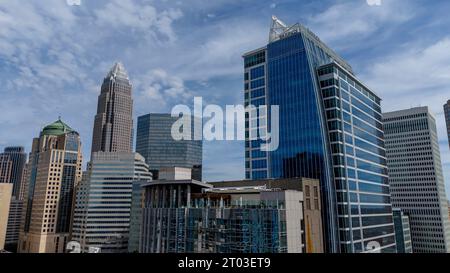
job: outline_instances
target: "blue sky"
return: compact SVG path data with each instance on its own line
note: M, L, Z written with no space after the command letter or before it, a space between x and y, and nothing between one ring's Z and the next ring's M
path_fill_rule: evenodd
M157 0L81 0L80 6L69 6L65 0L0 0L0 149L8 145L23 145L30 151L31 142L43 126L57 119L59 115L81 134L86 160L89 154L96 105L102 79L115 61L122 60L134 85L135 117L151 112L169 112L175 104L192 102L193 95L202 96L206 102L222 105L243 103L243 82L242 53L267 44L271 14L290 24L297 22L305 24L352 65L358 77L383 98L383 110L388 111L416 106L429 106L436 116L447 188L450 193L450 155L445 129L442 106L450 96L450 15L450 0L382 0L380 6L369 6L365 0L287 0L273 1L251 0L187 0L181 1ZM214 142L204 144L205 174L206 180L223 180L244 178L244 150L242 142Z

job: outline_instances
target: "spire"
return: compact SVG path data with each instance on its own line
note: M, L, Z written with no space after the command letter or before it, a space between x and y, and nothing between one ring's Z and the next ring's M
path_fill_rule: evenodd
M269 43L274 41L278 39L280 34L284 33L288 28L287 25L275 16L273 14L272 18L272 22L270 30L269 39Z
M107 78L120 78L124 79L129 80L128 74L123 65L121 62L116 62L107 75Z

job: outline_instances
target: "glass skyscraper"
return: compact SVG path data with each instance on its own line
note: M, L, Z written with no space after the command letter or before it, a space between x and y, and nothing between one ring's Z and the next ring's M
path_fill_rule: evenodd
M267 109L261 108L256 112L251 110L246 116L246 179L305 177L320 179L328 252L364 252L370 250L371 246L380 246L382 252L395 252L396 248L386 164L380 102L380 98L356 78L350 66L327 46L313 33L305 27L299 24L287 26L274 16L268 46L244 54L245 72L245 104L254 106L267 105ZM272 128L270 121L270 109L272 105L279 105L279 147L276 151L266 152L260 149L261 140L255 139L254 136L262 136Z
M180 167L192 169L192 178L199 181L202 181L202 141L197 139L201 139L202 131L201 127L196 130L192 125L192 140L182 140L178 141L173 139L171 132L173 124L178 120L178 117L172 117L171 114L149 114L138 117L136 148L136 152L142 155L145 159L151 170L154 175L154 179L158 179L158 171L162 168ZM194 118L191 119L193 125Z

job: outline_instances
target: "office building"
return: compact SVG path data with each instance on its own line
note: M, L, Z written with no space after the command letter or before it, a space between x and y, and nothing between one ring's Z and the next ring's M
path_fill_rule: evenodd
M122 152L114 153L97 152L92 154L92 158L80 184L77 188L76 202L72 235L72 240L80 243L82 252L88 252L90 247L100 248L102 253L124 253L128 251L128 245L130 226L130 218L133 184L151 180L151 175L148 166L145 162L143 157L136 153L126 153Z
M144 207L144 200L145 202L144 193L145 193L143 185L147 183L146 181L139 182L133 183L132 192L132 196L130 216L130 227L128 245L128 253L139 253L139 248L141 235L142 219L142 211Z
M396 240L397 249L397 253L412 253L412 246L411 235L410 230L409 217L403 213L400 209L393 209L393 216L395 228Z
M412 244L414 253L431 253L448 252L450 248L450 229L448 217L448 208L437 134L435 117L429 111L427 106L386 113L383 115L388 165L389 181L393 207L400 209L409 216L411 231Z
M5 241L5 250L16 253L19 234L21 217L23 204L23 199L21 196L22 180L27 157L23 147L6 147L0 157L0 182L13 184L12 199L11 197L9 216Z
M311 190L308 200L313 208L305 208L305 192L293 189L282 189L278 187L282 185L297 189L303 187L301 180L274 182L277 187L271 188L271 182L267 181L262 185L241 186L239 181L218 183L217 188L214 183L209 184L189 179L178 180L156 180L144 185L145 195L142 224L140 252L145 253L289 253L320 252L323 248L321 224L320 199L318 188L318 180L305 181L304 187ZM304 231L308 225L310 231Z
M209 183L219 190L224 189L228 189L244 187L259 187L270 190L272 189L283 190L303 192L303 219L301 223L301 226L303 233L302 239L303 245L302 253L323 253L325 250L325 244L323 234L324 229L322 221L322 211L319 180L304 178L291 178L287 179L250 180L248 180L213 182Z
M447 129L447 138L449 142L449 147L450 145L450 100L448 100L446 104L444 106L444 115L446 123Z
M193 126L195 118L191 117L192 127L191 140L182 140L178 141L173 139L172 134L172 126L179 118L173 117L169 114L149 114L139 117L138 120L136 146L136 152L144 156L146 162L150 167L155 179L158 179L158 171L162 168L179 167L192 169L192 179L202 181L202 141L197 139L201 139L202 133L202 127L196 128Z
M112 68L104 79L98 99L97 113L95 117L92 144L92 153L97 152L132 152L133 132L133 120L132 115L133 111L132 86L127 73L124 67L121 63L116 63Z
M394 229L390 200L381 117L380 98L359 80L355 76L350 65L327 46L310 30L299 24L288 26L274 16L270 34L269 43L263 47L244 54L245 86L245 105L261 106L258 111L249 111L246 117L246 179L255 179L305 177L320 180L327 252L340 252L349 253L369 251L375 241L379 243L381 252L396 252ZM274 126L270 112L272 106L279 106L279 147L274 151L261 151L261 137L267 136Z
M59 119L59 120L45 127L41 132L39 137L33 140L27 172L26 185L24 197L23 220L21 227L18 251L24 253L63 253L69 238L71 225L74 194L74 188L81 179L81 166L82 162L81 143L79 134Z
M1 154L0 155L0 183L11 183L11 178L12 162L10 159L9 155Z
M22 181L22 177L27 158L27 156L25 152L24 147L6 147L3 152L0 156L3 155L8 156L11 163L10 183L13 183L14 187L13 188L13 196L17 199L19 199L19 194L21 186Z
M5 250L15 253L17 251L19 239L21 221L23 210L24 203L23 199L16 199L16 197L12 196L10 204L8 222L6 235L5 242Z
M13 188L13 184L9 183L0 183L0 250L4 250L5 249L5 245L7 228L9 211L11 199Z

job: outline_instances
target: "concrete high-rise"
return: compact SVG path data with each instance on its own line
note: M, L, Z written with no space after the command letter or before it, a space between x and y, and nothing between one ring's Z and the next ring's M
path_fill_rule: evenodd
M202 141L197 139L201 139L202 133L202 128L196 128L192 126L192 140L182 140L178 141L173 139L172 134L172 127L179 117L173 117L169 114L148 114L138 118L136 146L136 152L140 153L145 158L146 162L150 167L156 180L158 177L158 171L163 168L179 167L192 169L192 178L199 181L202 181ZM194 124L194 118L191 118L192 125Z
M320 40L317 36L304 26L299 24L288 26L274 16L268 45L244 54L244 67L245 105L266 106L246 114L246 179L287 178L300 177L320 179L324 223L327 252L342 252L347 253L372 251L371 246L379 244L381 252L396 252L394 227L390 199L381 116L381 99L361 81L357 79L350 65ZM265 151L261 149L262 140L274 127L270 110L272 106L279 106L279 148L273 151Z
M450 145L450 100L448 100L446 104L444 106L444 113L447 129L447 135L449 143L449 147Z
M98 152L132 152L133 134L133 120L132 115L133 111L132 86L127 73L124 67L121 63L116 63L112 68L104 79L98 99L97 113L95 117L91 153Z
M152 177L147 164L142 156L136 153L126 153L122 152L114 153L110 153L98 152L93 154L87 170L83 175L82 181L77 188L73 225L72 240L80 243L82 252L88 252L90 247L100 248L102 253L124 253L128 251L128 246L130 226L130 219L133 185L147 181L151 181Z
M59 120L43 128L39 137L34 139L30 155L25 186L23 215L19 240L18 252L27 253L63 253L69 239L74 201L74 189L81 178L81 168L82 162L81 143L79 134L62 121Z
M450 229L448 213L448 207L443 176L435 118L426 107L407 109L383 114L390 189L393 207L400 209L409 216L413 251L415 253L434 253L450 251Z

